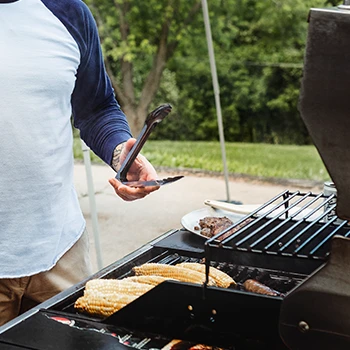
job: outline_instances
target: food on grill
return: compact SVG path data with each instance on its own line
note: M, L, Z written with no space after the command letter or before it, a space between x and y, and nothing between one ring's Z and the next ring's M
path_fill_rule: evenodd
M233 225L233 222L225 216L223 217L205 217L199 220L200 233L205 236L210 238L218 234L229 227ZM225 234L218 238L218 240L222 240L226 238L242 228L250 222L254 220L248 217L247 219L227 232Z
M187 282L200 284L204 283L206 278L205 273L203 273L186 268L172 265L152 263L147 263L140 266L135 266L133 269L136 275L153 275L166 277L178 280L183 282ZM208 286L216 286L214 279L209 276Z
M151 285L155 286L165 281L172 280L171 278L161 276L149 275L141 275L137 276L133 276L124 278L123 281L137 282Z
M229 275L218 269L210 266L209 271L209 276L215 280L217 286L220 287L227 288L231 286L232 285L236 285L236 282ZM204 264L196 263L182 263L175 265L196 271L198 271L205 274L205 266Z
M124 279L120 280L114 279L94 279L87 282L85 288L84 295L88 295L92 293L98 292L102 294L112 294L116 293L121 294L128 294L140 296L150 290L153 286L148 284L136 282L128 281Z
M188 349L191 350L222 350L224 349L219 347L213 346L202 344L197 344L192 346Z
M137 295L127 294L116 294L118 293L105 294L95 291L90 291L88 295L78 298L75 303L74 307L79 311L89 313L90 315L101 316L106 317L111 315L134 300L138 297Z
M243 286L247 291L265 295L276 296L280 295L280 293L259 282L255 280L251 279L247 279L243 284Z
M162 350L224 350L223 348L219 348L219 347L202 344L198 344L188 341L181 340L177 339L174 339L161 349Z
M74 307L79 311L88 313L92 315L107 317L120 309L140 296L144 294L154 287L153 285L135 282L125 280L109 279L94 279L87 282L84 291L84 295L76 300Z
M128 277L120 280L116 279L93 279L88 281L85 286L84 295L76 300L74 307L81 312L85 312L93 315L106 317L111 315L137 298L150 290L155 286L167 280L177 280L185 282L198 283L204 283L205 279L205 270L199 271L193 266L194 269L164 264L148 263L132 268L137 276ZM223 276L221 271L217 270L215 275L222 285L225 278L228 281L229 276ZM215 279L209 276L209 280L208 285L212 286L216 286ZM205 265L198 264L200 268Z

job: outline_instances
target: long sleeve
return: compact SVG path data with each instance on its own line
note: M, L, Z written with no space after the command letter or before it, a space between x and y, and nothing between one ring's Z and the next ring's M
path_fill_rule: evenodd
M116 99L114 93L110 80L106 72L103 59L97 27L94 19L90 11L82 1L78 0L64 0L59 2L47 1L47 5L63 23L71 34L77 43L80 51L80 64L76 76L76 82L72 97L72 111L74 119L74 125L80 130L82 138L91 149L102 159L107 163L111 164L113 151L116 145L129 139L131 135L127 120Z

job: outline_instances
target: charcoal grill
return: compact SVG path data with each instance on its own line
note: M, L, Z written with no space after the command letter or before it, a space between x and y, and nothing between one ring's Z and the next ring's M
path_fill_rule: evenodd
M140 349L161 349L173 338L183 339L183 348L190 348L190 344L204 344L236 350L333 349L348 349L350 344L349 302L350 298L350 227L347 222L350 218L349 174L350 170L350 142L348 137L347 96L350 86L350 71L348 61L350 30L350 13L346 2L342 7L327 9L311 9L309 19L309 32L300 105L301 115L338 191L337 205L332 204L335 197L321 194L284 191L218 235L206 241L183 228L172 230L88 278L123 278L132 274L132 267L148 262L175 264L186 261L204 263L206 267L213 266L223 270L236 280L238 287L225 289L207 286L207 281L202 285L166 281L109 317L103 319L77 313L73 304L83 293L86 280L36 307L0 328L0 349L20 349L115 349L133 347ZM246 291L243 285L247 279L254 279L279 292L276 296L258 294ZM335 208L337 215L330 219L329 215ZM227 232L245 224L232 234Z

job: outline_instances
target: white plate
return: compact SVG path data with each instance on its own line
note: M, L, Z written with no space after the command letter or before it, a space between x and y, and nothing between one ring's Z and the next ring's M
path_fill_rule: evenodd
M211 200L205 200L204 203L210 207L232 213L248 215L254 211L260 208L264 204L239 205L219 201ZM270 211L272 212L266 216L269 218L272 218L277 216L286 209L278 204L273 205L271 204L259 210L259 212L255 214L260 216L265 214ZM288 212L289 215L293 215L300 211L300 213L294 216L294 220L301 220L311 213L313 209L307 208L302 209L302 207L295 206L290 208ZM320 209L305 220L308 221L312 221L318 219L319 216L322 215L322 211ZM277 208L274 210L272 209Z
M182 226L187 230L203 238L208 239L209 237L202 235L199 230L195 230L195 226L199 227L199 220L205 217L224 217L224 216L228 217L231 221L236 222L244 217L245 215L236 214L231 212L213 208L208 206L208 207L193 211L189 213L182 217L181 222Z

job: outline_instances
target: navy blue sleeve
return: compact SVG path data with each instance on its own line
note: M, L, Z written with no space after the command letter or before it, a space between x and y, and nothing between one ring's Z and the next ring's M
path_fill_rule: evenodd
M111 164L114 148L131 137L130 129L125 116L120 107L115 97L109 78L106 73L102 54L98 32L95 21L88 7L80 0L63 0L57 1L43 0L43 2L58 19L62 22L78 44L81 56L80 63L77 74L75 87L72 96L72 108L74 120L74 124L80 131L81 137L90 148L102 159L107 163Z

